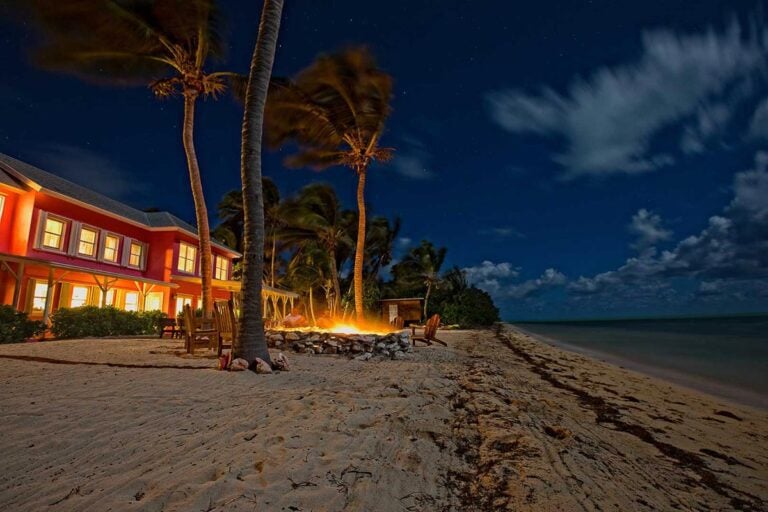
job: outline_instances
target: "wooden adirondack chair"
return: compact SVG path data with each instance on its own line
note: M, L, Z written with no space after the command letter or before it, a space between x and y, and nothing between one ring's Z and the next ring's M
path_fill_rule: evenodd
M234 311L233 300L228 301L216 301L214 304L214 317L216 328L218 332L217 342L215 348L218 356L220 357L224 348L232 349L237 333L238 326Z
M392 326L396 329L401 330L404 328L404 318L398 315L390 322Z
M440 323L440 316L436 314L428 319L424 327L424 334L421 338L416 336L416 326L412 326L412 343L415 347L417 341L421 341L428 345L432 345L435 342L447 347L447 343L435 337Z
M210 348L214 347L218 339L218 333L216 329L203 329L201 319L196 318L189 304L184 306L183 314L186 332L185 348L188 353L193 354L195 349L203 347Z

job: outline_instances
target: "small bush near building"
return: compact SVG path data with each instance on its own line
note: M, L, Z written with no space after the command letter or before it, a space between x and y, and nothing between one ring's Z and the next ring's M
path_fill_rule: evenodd
M463 328L490 326L495 322L499 321L499 311L489 294L475 287L465 289L442 304L441 319L446 324L457 324Z
M45 330L45 326L42 322L29 320L26 313L17 311L14 307L6 305L0 305L0 343L18 343L43 332Z
M62 308L53 313L51 331L56 338L64 338L97 337L112 336L146 335L159 333L159 321L167 316L163 313L158 311L146 312L129 312L110 307L83 306L76 308Z

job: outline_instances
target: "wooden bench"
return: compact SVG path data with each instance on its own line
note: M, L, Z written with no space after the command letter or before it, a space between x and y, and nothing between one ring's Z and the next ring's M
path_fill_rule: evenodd
M164 334L170 334L171 338L175 338L178 332L176 320L171 318L162 318L159 323L159 338L163 338Z
M447 343L436 338L436 334L440 323L440 316L436 314L428 319L424 327L424 335L419 337L416 336L416 326L411 326L412 332L412 343L415 347L417 341L421 341L428 345L432 345L435 342L447 347Z
M185 348L188 353L193 354L195 349L204 347L207 348L215 348L218 341L218 333L216 329L202 328L202 319L196 318L193 311L189 305L185 305L183 312L186 335L185 342Z
M227 301L216 301L214 304L214 317L216 329L218 332L217 342L215 348L218 356L221 356L223 349L227 348L231 350L237 335L238 326L234 308L233 300Z

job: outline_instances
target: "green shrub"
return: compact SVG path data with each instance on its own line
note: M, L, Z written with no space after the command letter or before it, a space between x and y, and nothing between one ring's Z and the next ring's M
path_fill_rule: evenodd
M494 304L492 299L488 293L475 287L469 287L446 301L442 304L441 319L446 324L457 324L463 328L490 326L495 322L499 321L499 310Z
M53 313L51 330L55 337L62 338L98 337L131 335L154 334L159 331L159 321L167 315L159 311L145 312L129 312L110 307L101 308L93 306L85 306L76 308L61 308Z
M29 320L26 313L17 311L12 306L6 305L0 305L0 343L18 343L45 331L45 326L42 322Z

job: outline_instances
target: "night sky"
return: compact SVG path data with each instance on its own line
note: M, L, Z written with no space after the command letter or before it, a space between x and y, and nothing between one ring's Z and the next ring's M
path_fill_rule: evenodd
M756 312L768 309L768 43L765 6L762 2L669 0L636 2L610 0L533 2L428 0L287 0L274 74L289 75L308 65L317 54L352 44L366 44L395 80L393 111L383 143L398 150L394 162L371 169L367 192L370 213L403 219L398 255L424 237L448 248L447 266L465 267L471 280L492 294L506 319L540 319ZM29 27L1 20L0 150L140 208L161 207L192 221L194 217L180 135L181 100L157 101L147 88L109 88L31 67L28 54L37 39ZM225 98L199 105L196 128L197 149L210 212L225 192L239 186L241 106ZM215 68L246 72L255 39L261 5L251 0L220 0L228 25L230 52ZM280 153L267 152L264 171L287 197L312 180L332 182L348 207L354 206L355 176L346 168L333 168L321 173L283 168Z

